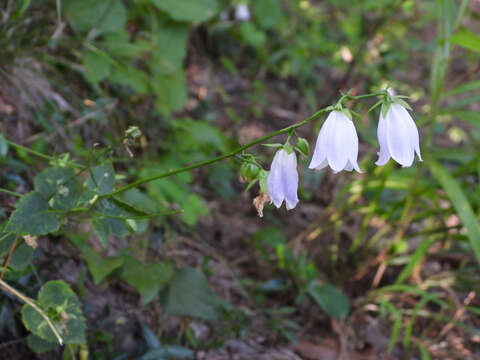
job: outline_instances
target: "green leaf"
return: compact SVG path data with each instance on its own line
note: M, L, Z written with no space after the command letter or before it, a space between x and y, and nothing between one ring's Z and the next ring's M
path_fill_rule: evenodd
M121 0L111 0L107 1L93 0L84 0L80 1L76 0L63 0L65 13L76 30L82 32L86 32L93 28L94 28L102 32L115 32L124 28L127 20L127 12Z
M243 22L239 28L240 33L244 42L254 47L259 47L263 45L267 39L267 37L264 31L258 29L253 23L249 22Z
M183 218L186 224L190 226L195 225L197 221L199 216L208 214L209 210L205 203L201 198L194 194L188 194L180 203L181 208L184 210L183 214Z
M165 296L162 300L166 312L173 315L194 317L203 319L209 321L219 321L221 317L222 300L217 297L210 288L206 277L199 271L189 267L185 267L177 272L170 282Z
M148 265L141 262L130 256L126 256L123 270L120 278L138 290L142 298L142 303L145 304L149 303L157 294L161 289L165 287L172 276L173 272L171 264L165 262Z
M282 5L281 1L275 0L254 0L252 3L253 13L256 20L260 25L264 29L268 30L280 23L284 18L283 12Z
M161 25L154 35L154 39L156 51L153 52L151 62L160 73L167 74L171 74L183 68L183 62L186 55L187 47L187 42L189 34L189 26L184 23L167 22Z
M46 169L34 178L35 189L38 190L53 208L61 210L68 210L76 206L78 200L80 195L79 188L77 184L74 170L70 168L52 167Z
M467 197L458 183L440 164L433 160L429 159L427 162L431 171L435 178L441 185L447 193L456 211L467 231L467 235L474 252L476 259L480 264L480 228L479 221L470 204Z
M97 235L98 239L103 247L103 248L107 248L109 243L110 228L109 224L104 217L95 216L92 220L92 226L96 235Z
M207 20L214 16L218 11L218 5L216 0L180 0L182 1L174 0L152 0L153 4L155 5L160 9L164 11L175 20L182 21L193 21L202 22Z
M462 29L450 37L450 42L476 52L480 52L480 37L474 33L466 29Z
M103 258L96 250L89 246L85 246L81 251L82 253L82 257L84 258L93 277L95 284L99 284L102 281L108 276L115 270L123 265L124 261L123 257L120 256L108 257Z
M38 297L38 306L47 314L57 330L62 336L65 344L83 344L86 342L85 335L86 323L81 308L81 304L72 290L65 282L56 280L47 282L40 291ZM22 320L27 329L44 340L52 343L58 341L45 320L40 314L27 304L22 307Z
M43 235L57 231L59 228L59 223L56 214L49 211L49 207L47 202L44 198L41 193L37 191L33 191L23 196L17 204L16 210L12 214L6 227L5 232L12 232L19 235L29 235L34 236L39 235Z
M30 348L37 353L42 353L50 351L55 349L60 346L59 345L58 341L52 342L47 341L33 334L30 334L27 338L27 343Z
M102 52L98 51L93 51L89 50L84 53L83 64L85 67L85 76L88 81L95 84L103 80L108 77L111 71L112 63L112 59L106 54Z
M160 74L160 72L155 75L153 81L153 89L156 95L156 105L159 111L168 114L182 109L187 99L187 90L185 82L185 75L182 69L168 75Z
M480 80L476 80L471 82L470 82L459 86L446 92L444 95L445 98L456 95L480 89Z
M111 162L107 162L91 169L89 178L87 180L86 185L89 189L94 190L100 195L108 194L113 191L114 186L115 182L115 173Z
M10 266L16 271L22 271L26 269L32 262L33 257L34 253L34 248L33 248L25 243L22 243L15 251L12 256L10 262L9 266Z
M315 302L330 316L334 318L341 319L346 317L350 309L350 303L348 298L343 292L336 288L331 285L327 284L319 286L314 284L309 287L308 292Z
M14 241L15 241L16 235L3 232L0 232L0 256L3 256L7 254Z

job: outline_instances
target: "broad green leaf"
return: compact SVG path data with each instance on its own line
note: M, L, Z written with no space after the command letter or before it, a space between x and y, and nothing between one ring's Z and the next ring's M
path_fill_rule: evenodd
M83 344L86 342L85 335L86 326L80 303L75 294L65 282L54 280L46 283L39 292L37 305L47 314L57 330L62 336L65 344ZM27 329L44 340L50 342L57 342L56 338L49 326L42 316L27 304L22 307L22 320Z
M85 245L81 251L82 256L85 260L87 262L88 268L92 275L94 280L94 284L98 284L102 281L115 270L123 265L124 262L123 257L119 256L111 257L103 257L93 248Z
M108 194L113 191L114 186L115 182L115 174L113 166L110 162L104 163L91 169L89 178L87 180L86 185L89 189L94 190L100 195Z
M135 91L140 94L147 94L150 90L150 79L146 73L135 68L135 65L132 63L125 65L116 64L113 68L109 79L113 82L122 85L129 86Z
M464 47L475 52L480 52L480 36L466 29L462 29L450 37L450 41L454 44Z
M435 178L441 185L447 193L456 211L467 231L467 235L475 255L478 262L480 262L480 229L479 220L472 208L465 194L457 181L440 164L433 160L429 159L427 162L431 171Z
M167 74L172 74L183 68L183 62L186 55L187 47L187 41L189 33L189 26L184 23L167 22L160 25L160 26L154 34L155 50L152 55L151 62L160 73Z
M26 269L32 262L33 257L34 253L34 248L33 248L25 243L23 243L16 249L11 258L9 266L10 266L16 271L22 271Z
M183 218L186 224L190 226L195 225L197 221L199 216L208 214L208 208L205 203L201 198L194 194L188 194L186 198L183 199L180 203L180 205L183 210Z
M127 12L123 4L122 0L111 0L107 1L103 0L63 0L64 10L75 29L81 32L86 32L94 28L102 32L113 32L121 30L125 27L127 19Z
M350 303L348 298L343 292L336 288L331 285L327 284L319 286L314 284L308 288L308 292L315 302L330 316L334 318L341 319L346 317L350 309Z
M152 3L165 12L175 20L182 21L193 21L202 22L207 20L214 16L219 11L217 1L218 0L152 0Z
M169 113L181 110L184 106L187 99L187 90L185 82L185 73L180 69L177 71L168 75L164 75L159 73L154 76L153 83L153 87L156 97L156 105L159 111L163 113Z
M23 196L17 204L16 210L12 214L6 227L5 232L12 232L19 235L29 235L34 236L39 235L43 235L57 231L59 228L59 223L56 214L50 211L48 204L41 193L37 191L33 191Z
M15 240L16 236L15 234L4 233L0 232L0 256L3 256L8 253L9 250Z
M263 45L267 39L265 32L257 28L253 23L249 22L243 22L239 28L240 33L244 42L254 47L259 47Z
M108 55L104 53L99 51L95 51L87 50L84 54L83 60L83 64L85 68L85 76L88 81L95 84L103 80L108 77L111 71L112 63L112 59Z
M264 29L270 29L275 26L282 21L284 17L283 15L282 2L277 0L254 0L252 3L253 12L256 20L260 25Z
M177 272L172 279L166 291L165 296L162 300L166 312L173 315L194 317L203 319L209 321L219 321L221 317L222 300L217 297L210 288L208 281L204 275L199 271L189 267L185 267Z
M63 210L67 210L75 207L80 196L78 184L77 184L74 170L70 168L53 167L51 168L47 168L34 178L35 189L43 195L44 199L48 200L51 206L56 209Z
M152 264L145 264L128 255L125 259L124 267L120 278L133 287L137 289L141 296L143 304L149 303L157 294L161 289L165 287L171 278L173 273L171 264L165 262Z
M107 248L109 243L110 227L108 223L104 217L96 216L92 219L92 226L96 235L97 235L98 239L103 247L103 248Z
M59 345L58 341L52 342L44 340L41 338L33 334L30 334L27 338L27 343L30 348L37 353L42 353L50 351L55 349L60 346Z

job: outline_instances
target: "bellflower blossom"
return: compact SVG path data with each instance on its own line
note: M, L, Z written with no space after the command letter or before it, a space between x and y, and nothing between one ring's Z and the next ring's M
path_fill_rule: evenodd
M419 135L418 130L414 121L404 106L398 103L391 103L384 117L384 111L381 111L377 132L378 141L380 145L379 158L375 164L381 166L385 165L391 157L404 167L408 167L413 164L415 152L421 162L422 161L419 143Z
M268 192L271 200L277 208L280 208L284 200L285 200L287 210L294 209L299 200L297 194L299 179L297 169L297 160L295 152L293 150L289 153L283 148L277 151L272 162L267 181Z
M247 5L242 3L235 7L235 19L239 21L246 21L250 20L251 17L249 9Z
M343 170L352 171L354 168L357 172L361 173L357 160L358 156L358 136L352 120L342 111L334 110L328 116L319 133L314 152L309 168L312 169L321 169L329 165L336 174Z

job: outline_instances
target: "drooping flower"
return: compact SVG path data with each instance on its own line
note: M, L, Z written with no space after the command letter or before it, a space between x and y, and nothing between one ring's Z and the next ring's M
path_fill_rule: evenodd
M294 151L288 152L283 148L277 151L272 162L269 174L267 180L268 193L272 201L277 208L280 208L284 200L285 200L287 210L294 209L299 200L297 193L299 179L297 169L297 159Z
M358 156L358 136L354 125L352 121L344 112L340 111L334 110L328 116L319 133L314 152L309 168L312 169L321 169L329 165L336 174L343 170L351 171L354 169L358 172L362 172L359 167L357 162Z
M239 21L246 21L250 20L251 17L249 9L247 5L243 3L236 6L235 11L235 19Z
M385 165L391 157L404 167L408 167L413 164L415 152L421 162L422 160L419 143L419 135L417 127L414 121L404 106L397 103L391 103L384 118L383 111L381 111L377 132L377 135L380 146L380 151L378 152L379 158L375 164L381 166Z

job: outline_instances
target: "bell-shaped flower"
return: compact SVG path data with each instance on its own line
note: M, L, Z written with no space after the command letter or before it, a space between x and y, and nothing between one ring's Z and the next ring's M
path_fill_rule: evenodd
M358 156L358 136L354 125L351 119L342 111L333 110L328 116L322 127L318 136L313 156L309 168L312 169L321 169L329 165L336 174L343 170L351 171L354 169L358 172L362 172L359 167L357 162Z
M391 103L384 117L384 111L381 111L377 132L378 141L380 145L379 158L375 164L381 166L385 165L391 157L404 167L408 167L413 164L415 152L421 162L422 161L419 143L419 135L417 127L414 121L404 106L397 103Z
M269 174L267 178L267 183L268 193L272 201L277 208L280 208L284 200L285 200L287 210L294 209L299 200L297 194L299 179L297 169L297 160L295 152L293 150L289 153L283 148L277 151L272 162Z
M246 21L250 20L251 17L249 9L247 5L243 3L238 5L237 5L235 9L235 19L239 21Z

